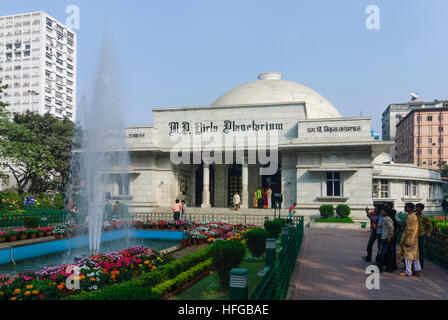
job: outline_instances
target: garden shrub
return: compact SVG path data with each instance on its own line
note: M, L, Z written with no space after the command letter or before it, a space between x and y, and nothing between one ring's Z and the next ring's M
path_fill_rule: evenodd
M41 220L40 216L27 216L29 217L25 217L24 222L24 226L27 228L38 228L40 225Z
M350 207L348 205L340 204L336 207L336 212L339 217L341 218L345 218L349 217L350 213Z
M327 204L325 205L321 205L319 210L320 212L321 217L325 218L329 218L333 216L334 214L335 209L333 205Z
M60 194L56 194L54 198L53 204L53 208L58 209L64 209L65 206L64 195Z
M262 256L265 251L266 245L266 238L268 238L270 234L265 230L261 228L254 228L246 233L247 242L247 246L253 257L258 257Z
M269 237L272 238L277 239L279 236L281 232L282 227L284 227L286 223L286 220L282 219L276 219L272 221L265 221L264 226L265 230L269 233Z
M239 266L243 259L245 254L245 249L244 245L238 242L232 241L217 241L211 248L211 255L213 259L213 264L218 275L219 279L219 284L221 289L227 289L229 285L229 274L231 269Z

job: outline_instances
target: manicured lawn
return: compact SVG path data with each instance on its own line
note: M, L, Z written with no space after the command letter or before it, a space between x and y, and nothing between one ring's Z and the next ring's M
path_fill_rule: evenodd
M205 277L190 288L181 293L174 298L176 300L228 300L228 293L219 291L218 288L218 276L216 272ZM250 262L246 260L246 258L250 256L249 251L247 250L245 260L244 259L239 268L248 269L249 298L250 296L257 286L262 277L257 275L259 271L264 269L265 265L265 260Z

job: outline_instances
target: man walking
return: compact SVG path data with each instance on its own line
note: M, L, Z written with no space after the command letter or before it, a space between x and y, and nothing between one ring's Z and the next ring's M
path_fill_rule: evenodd
M178 221L180 217L181 207L180 202L177 198L175 202L175 203L172 209L173 209L173 217L174 221Z
M258 187L256 194L257 194L257 204L259 209L262 209L263 207L263 196L262 192L261 187Z
M419 260L421 268L424 269L425 246L425 237L430 237L432 233L433 226L427 215L423 213L424 206L421 202L416 205L416 214L418 221L419 228L418 235Z
M236 211L239 209L241 200L239 195L236 191L233 197L233 210Z
M378 221L380 213L380 206L378 205L374 205L374 209L371 213L368 208L367 206L365 210L368 218L369 218L371 231L367 246L367 256L362 257L366 262L370 262L371 261L373 245L378 239L378 237L376 231L378 223ZM378 240L378 244L379 246L379 242Z
M378 261L378 265L380 272L383 272L383 268L386 267L386 272L391 272L393 271L392 254L392 239L394 235L394 226L393 221L391 218L394 210L388 207L389 206L384 206L381 211L381 215L383 216L383 228L381 236L381 250ZM393 257L393 260L395 260L395 257Z
M404 273L400 273L401 276L413 276L411 275L419 276L419 272L421 268L419 260L418 237L419 228L418 223L418 219L414 212L415 208L414 203L405 203L405 211L408 213L405 226L399 246L398 255L398 260L404 259L406 268ZM415 273L412 272L412 267L414 267Z

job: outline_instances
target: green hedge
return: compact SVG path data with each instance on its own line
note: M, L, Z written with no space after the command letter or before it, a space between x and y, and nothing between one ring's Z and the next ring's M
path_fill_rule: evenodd
M213 266L213 261L211 257L205 261L201 263L178 275L173 279L168 280L158 285L153 288L152 293L156 295L161 297L179 288L183 285L189 282L201 274L205 271Z
M262 256L265 251L266 245L266 238L270 237L269 236L269 233L265 230L261 228L254 228L246 233L247 242L246 243L249 250L254 257L258 257Z
M336 212L339 217L342 218L348 218L350 214L351 210L349 206L344 204L339 204L336 208Z
M333 205L327 204L325 205L321 205L319 210L322 218L329 218L333 216L334 214L335 209Z
M122 300L134 300L157 299L161 297L153 292L152 288L169 280L175 278L182 273L202 263L211 257L211 245L183 258L161 266L153 272L147 273L129 281L109 286L95 291L85 292L63 298L63 300L117 300L118 296Z
M264 226L265 230L269 233L269 237L272 238L277 239L279 236L281 232L282 227L285 226L286 222L286 220L278 218L272 221L265 221Z

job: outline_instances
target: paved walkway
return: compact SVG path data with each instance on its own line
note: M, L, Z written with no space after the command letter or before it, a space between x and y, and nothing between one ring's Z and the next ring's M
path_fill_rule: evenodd
M366 290L365 282L368 276L364 271L368 265L361 257L366 254L366 246L369 234L365 231L332 229L314 229L306 228L302 250L292 280L289 295L290 299L299 300L310 300L371 299L398 300L421 299L448 299L448 272L425 260L425 269L420 272L420 277L403 277L398 275L398 271L394 273L381 273L380 278L380 290ZM376 254L376 244L375 242L373 258Z

